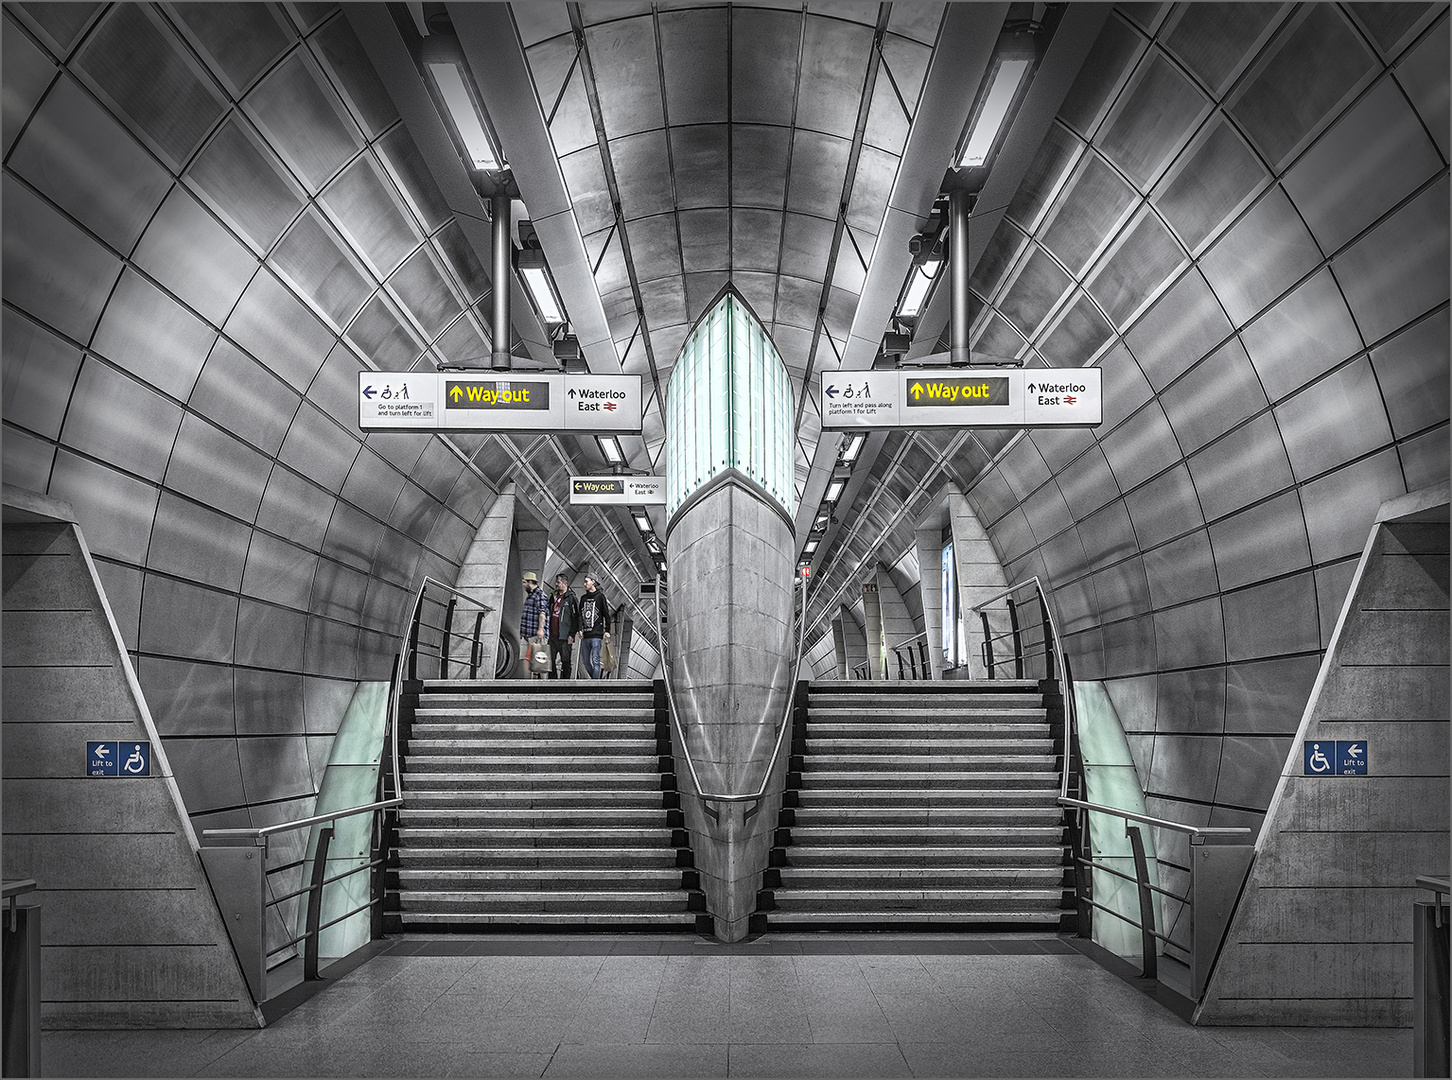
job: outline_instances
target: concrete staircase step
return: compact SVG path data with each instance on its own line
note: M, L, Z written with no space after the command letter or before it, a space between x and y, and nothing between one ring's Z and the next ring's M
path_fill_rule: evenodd
M590 890L677 889L681 886L683 869L676 867L594 867L572 865L568 867L534 868L402 868L394 872L400 883L426 890L450 892L492 892L496 890L561 891L574 892L582 888Z
M1017 827L952 825L876 825L853 824L844 826L811 825L791 826L790 831L793 844L828 846L892 847L899 845L911 845L921 847L969 843L986 846L1000 845L1043 846L1060 843L1063 831L1061 825L1043 826L1022 825Z
M532 827L571 828L613 828L659 826L662 821L662 808L624 808L607 805L561 808L420 808L405 806L400 809L400 825L410 828L477 828L520 829Z
M795 910L821 908L844 910L852 908L899 909L993 910L998 909L1027 910L1047 906L1057 909L1062 899L1062 888L1033 889L1019 888L963 888L835 889L808 886L775 892L778 910Z
M1038 808L1009 806L945 807L922 808L907 806L897 808L821 807L807 805L798 807L794 812L793 832L804 826L827 826L843 828L856 828L864 826L901 827L980 825L993 825L1009 828L1024 825L1062 828L1063 812L1057 805Z
M873 769L849 770L814 766L808 761L802 775L802 791L822 789L899 789L905 785L921 790L985 790L997 788L1052 789L1057 796L1061 780L1057 774L1046 769L1036 771L1028 769L1011 771L1002 769L965 772L958 769L937 771L900 769L896 770Z
M657 843L663 846L671 846L673 830L669 828L535 827L402 827L398 830L400 842L412 846L467 847L491 848L612 847Z
M699 925L699 913L683 911L659 912L528 912L409 912L403 922L406 927L422 928L489 927L564 927L586 930L629 929L696 930Z
M551 771L520 773L504 776L497 772L483 773L472 771L409 772L405 769L404 784L405 800L420 791L543 792L577 791L598 785L600 791L610 790L661 791L661 777L657 771L611 772Z
M630 738L616 737L576 741L565 738L537 739L520 738L474 739L463 737L442 738L420 737L416 733L408 739L406 752L409 757L431 755L470 757L481 759L523 756L545 758L561 758L563 750L573 756L586 757L609 756L620 757L635 756L656 757L658 745L653 733L647 738L635 733Z
M662 845L650 847L637 845L590 847L566 846L537 848L511 847L492 848L447 846L442 845L434 847L414 847L397 852L400 868L442 870L451 872L463 869L479 869L516 871L529 870L576 872L583 869L618 870L624 869L677 868L679 854L675 848Z
M853 927L876 928L884 926L929 924L967 929L997 927L1007 924L1020 924L1027 928L1057 928L1063 913L1058 910L1032 911L953 911L891 910L878 908L859 910L769 911L763 913L768 928L824 929Z
M572 913L578 916L611 913L675 912L688 910L689 896L678 888L658 890L595 890L577 889L568 893L555 890L471 891L456 891L409 889L401 895L400 907L405 914L426 912L439 913L451 912L470 913L485 911L494 914Z
M492 773L515 777L521 774L543 774L608 772L630 772L658 774L658 758L654 755L551 755L547 757L519 758L492 754L488 757L453 754L409 754L404 765L405 773L443 772L456 773L468 770L477 774ZM407 791L408 781L405 777L404 786Z
M1026 721L986 721L967 724L957 721L884 723L823 721L814 718L806 724L805 736L809 741L820 739L846 739L889 742L906 739L912 741L962 738L1048 738L1048 722Z
M1049 889L1057 887L1063 880L1064 867L1055 866L993 866L985 863L973 866L955 865L896 867L880 865L854 867L838 866L828 867L792 866L777 868L782 889L812 888L825 889L979 888L996 887Z
M1054 755L1042 753L1013 754L1009 753L962 753L902 755L884 754L842 754L812 755L804 772L820 767L824 771L871 770L896 769L899 775L910 772L983 771L1050 771L1055 763Z
M1021 788L927 789L898 787L894 788L813 788L799 792L799 815L801 809L826 809L836 807L866 810L870 808L895 809L906 807L925 808L965 808L990 806L1058 809L1058 788L1046 786L1040 789Z
M806 739L806 752L816 760L828 763L842 756L853 758L887 755L896 760L914 756L929 756L934 758L975 757L998 755L1017 757L1028 755L1053 755L1053 740L1046 734L1035 737L1022 736L1006 738L941 737L937 738L866 739L822 737L809 733Z
M467 789L409 790L406 807L416 810L456 808L466 810L511 809L531 810L609 807L659 811L663 806L663 793L657 789L595 789L583 788L575 790L547 791L473 790Z
M1002 868L1013 867L1035 868L1060 867L1065 849L1062 845L1040 843L991 845L979 844L902 845L887 847L859 844L822 845L813 843L794 843L785 850L788 864L792 868L869 869L896 867L940 870L965 865Z

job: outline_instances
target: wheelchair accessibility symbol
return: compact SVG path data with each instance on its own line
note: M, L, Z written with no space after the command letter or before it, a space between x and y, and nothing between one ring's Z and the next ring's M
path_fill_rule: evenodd
M1304 744L1304 775L1335 775L1334 757L1336 752L1334 740L1323 743L1319 742L1312 742Z
M149 741L95 742L87 742L87 760L86 775L93 777L151 777L152 748Z
M1367 739L1355 740L1327 740L1307 741L1303 743L1303 776L1333 776L1368 775L1369 748Z

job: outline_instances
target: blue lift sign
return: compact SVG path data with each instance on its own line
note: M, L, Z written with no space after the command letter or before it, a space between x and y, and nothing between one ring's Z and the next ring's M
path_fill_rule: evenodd
M1329 740L1307 741L1303 743L1303 776L1354 775L1368 775L1368 740Z
M110 742L88 741L87 746L87 758L86 775L90 777L149 777L151 773L151 747L149 741L136 741Z

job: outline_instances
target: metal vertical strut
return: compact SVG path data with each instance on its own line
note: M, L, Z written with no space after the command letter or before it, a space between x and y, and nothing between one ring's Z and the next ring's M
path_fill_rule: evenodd
M492 221L492 275L493 293L491 330L492 342L491 367L495 370L510 370L512 363L510 348L510 285L512 264L511 217L511 199L501 186L490 198Z

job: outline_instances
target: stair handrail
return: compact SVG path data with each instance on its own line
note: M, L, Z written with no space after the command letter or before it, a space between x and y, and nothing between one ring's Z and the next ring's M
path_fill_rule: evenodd
M788 692L774 748L763 775L761 783L755 792L734 794L707 792L703 790L678 713L670 675L667 636L662 620L661 597L666 585L665 575L657 574L654 600L656 625L670 717L677 734L697 796L704 802L756 802L764 797L784 743L785 734L789 729L795 702L795 693ZM795 688L800 669L806 617L805 578L798 574L794 576L793 597L793 613L797 628L797 645L793 659L788 687ZM801 613L797 614L796 593L799 586L802 592Z
M1046 656L1046 677L1053 677L1053 657L1057 655L1063 676L1059 679L1065 711L1064 751L1061 764L1060 799L1067 798L1073 751L1078 739L1078 719L1073 685L1069 677L1068 664L1054 616L1039 578L1034 575L980 601L970 609L986 621L986 608L1032 586L1039 601L1043 620L1048 632ZM1024 656L1021 638L1013 633L1017 661L1021 661ZM988 676L992 678L991 667Z

